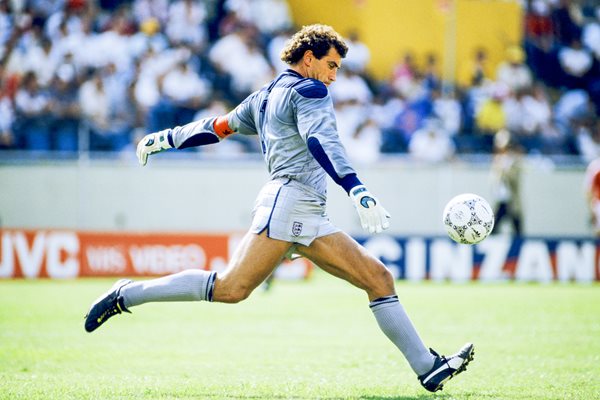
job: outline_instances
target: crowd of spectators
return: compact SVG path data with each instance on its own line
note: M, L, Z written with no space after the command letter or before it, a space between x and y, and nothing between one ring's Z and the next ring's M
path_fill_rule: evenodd
M14 1L0 0L0 149L9 149L74 153L80 150L120 152L129 149L146 133L186 123L204 116L224 113L287 67L279 59L279 52L295 28L287 0L48 0ZM457 63L458 81L443 81L438 54L428 54L420 60L410 52L401 54L388 79L374 79L367 70L372 56L357 32L344 32L350 49L331 91L335 105L340 135L352 160L364 163L376 162L383 153L406 153L425 163L441 162L464 153L492 153L495 133L506 130L521 150L530 154L562 154L580 156L584 162L600 155L600 7L584 0L529 0L524 3L524 42L507 45L504 62L491 66L484 44L467 60ZM254 139L235 135L218 146L208 146L197 151L234 154L261 151Z

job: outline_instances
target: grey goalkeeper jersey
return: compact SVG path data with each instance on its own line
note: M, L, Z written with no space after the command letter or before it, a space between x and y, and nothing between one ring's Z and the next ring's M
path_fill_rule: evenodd
M324 196L326 192L326 173L347 190L359 183L354 170L349 163L344 149L339 139L332 100L325 85L320 81L304 77L292 70L286 70L268 85L248 97L226 116L229 127L233 132L248 135L258 135L271 179L290 178L311 187ZM216 118L206 118L171 130L172 144L178 148L182 148L217 142L225 136L215 129Z

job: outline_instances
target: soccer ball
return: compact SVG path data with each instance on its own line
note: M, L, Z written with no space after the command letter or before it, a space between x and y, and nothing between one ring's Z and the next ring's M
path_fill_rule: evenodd
M469 193L465 193L452 198L445 207L443 213L443 222L450 238L456 242L464 244L475 244L480 242L486 238L491 232L494 226L494 214L488 202L483 198L475 194Z

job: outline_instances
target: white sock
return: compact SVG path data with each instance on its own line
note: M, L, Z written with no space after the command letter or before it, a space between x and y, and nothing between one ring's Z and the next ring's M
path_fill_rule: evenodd
M429 371L433 366L435 358L425 346L421 340L412 323L399 301L397 296L388 296L377 299L369 304L381 329L385 334L398 348L403 354L409 363L414 372L419 376Z
M130 283L126 285L121 289L120 293L124 298L124 304L127 308L150 302L185 301L199 301L203 300L212 301L212 296L216 272L202 270L190 269L178 273L165 276L160 278Z

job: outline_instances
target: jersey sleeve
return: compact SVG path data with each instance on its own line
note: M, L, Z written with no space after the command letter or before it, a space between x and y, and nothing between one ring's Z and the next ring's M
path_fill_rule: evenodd
M215 143L218 143L222 138L217 135L215 128L215 124L219 117L208 117L187 124L182 126L178 126L169 130L169 139L174 148L182 149Z
M255 109L254 103L257 101L258 91L249 96L231 112L229 113L227 117L229 125L234 132L246 135L257 135L257 133L253 110Z
M295 106L298 129L301 136L306 142L310 152L333 180L348 192L353 187L361 184L348 160L345 150L339 138L335 117L335 113L332 100L325 85L319 81L311 79L306 79L301 81L294 87L295 91L292 102Z
M257 134L252 113L251 102L254 96L254 93L245 100L233 110L226 115L215 117L209 117L170 129L169 136L170 143L177 149L182 149L216 143L235 133L239 133L247 135L255 135Z

